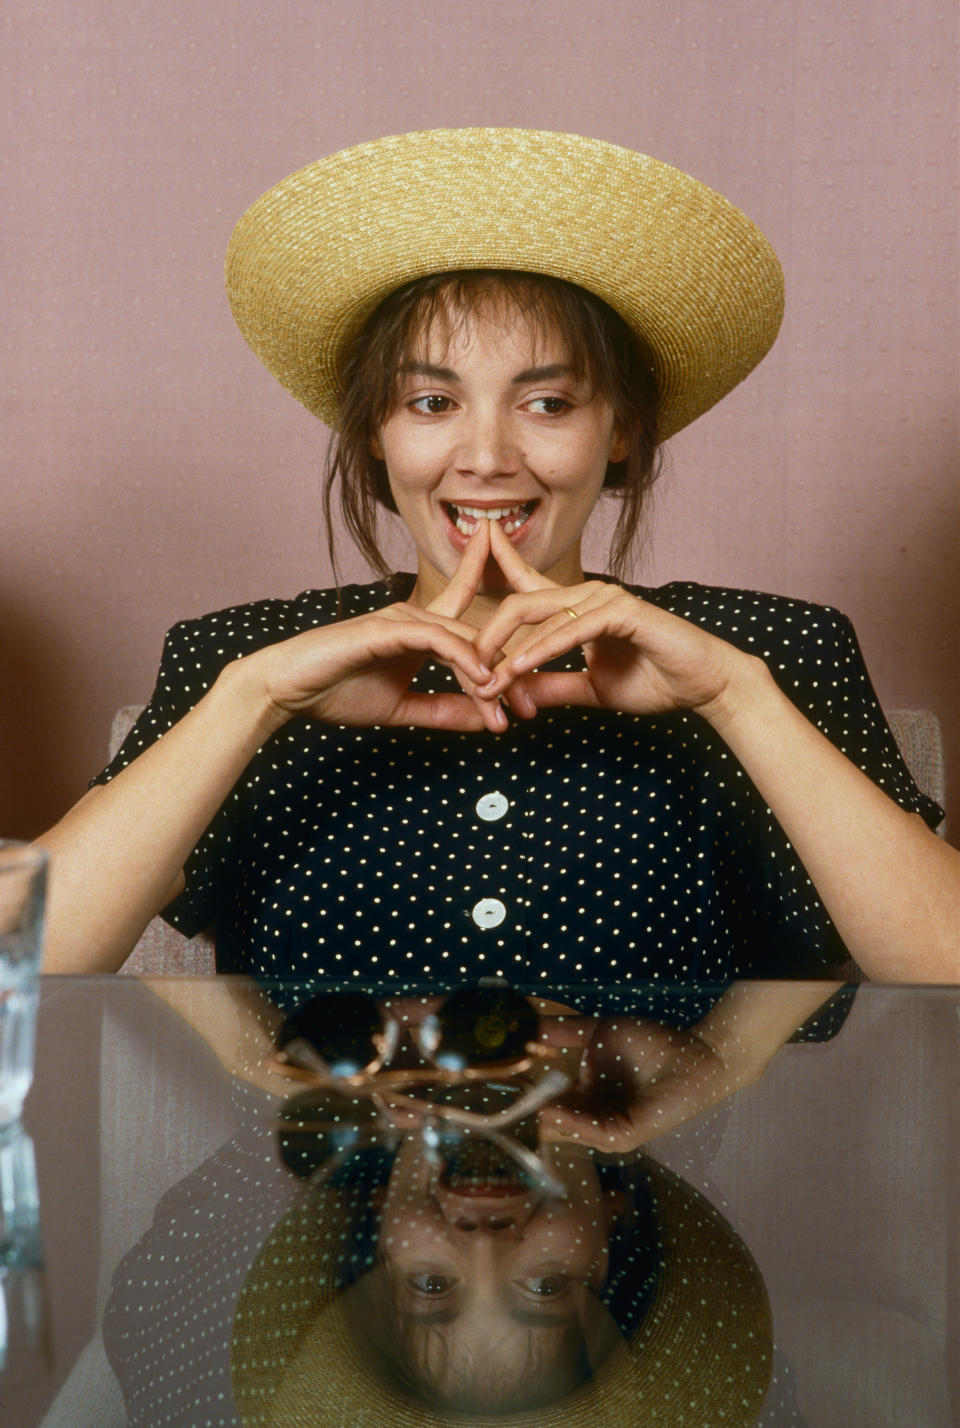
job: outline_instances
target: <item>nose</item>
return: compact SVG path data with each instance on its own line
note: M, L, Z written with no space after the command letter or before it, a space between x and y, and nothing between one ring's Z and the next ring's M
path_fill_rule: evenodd
M503 1187L486 1190L480 1187L473 1191L441 1189L437 1197L439 1209L448 1226L462 1234L483 1234L491 1236L510 1236L522 1234L538 1208L538 1199L518 1186L508 1191Z
M454 1227L465 1233L485 1232L496 1236L518 1230L519 1220L509 1213L497 1212L481 1212L461 1211L453 1220Z
M455 456L456 469L460 474L489 479L504 475L513 475L520 469L521 459L509 421L498 410L483 410L465 414L465 419L460 431L460 440Z

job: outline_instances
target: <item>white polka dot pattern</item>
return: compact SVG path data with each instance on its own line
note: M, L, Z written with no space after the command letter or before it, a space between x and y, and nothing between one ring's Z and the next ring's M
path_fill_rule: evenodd
M846 956L805 871L743 770L704 721L688 713L648 719L575 708L546 711L500 736L447 734L417 729L353 729L294 719L259 751L187 864L187 890L168 911L169 920L189 935L215 921L219 969L264 977L435 978L448 984L485 975L504 975L518 983L608 980L726 981L737 975L801 975ZM879 710L849 622L836 611L764 594L676 583L640 594L761 657L799 708L896 800L935 823L939 812L914 787ZM308 591L298 597L231 608L175 627L168 637L155 694L101 781L105 781L173 725L200 697L230 660L336 618L336 591ZM381 607L391 598L385 584L344 588L345 616ZM419 689L443 688L453 675L428 663L414 681Z

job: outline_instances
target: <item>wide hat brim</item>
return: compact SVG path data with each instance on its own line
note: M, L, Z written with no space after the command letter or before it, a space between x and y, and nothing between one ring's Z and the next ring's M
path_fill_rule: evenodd
M280 383L328 425L338 425L338 371L344 345L388 294L412 279L439 272L477 268L521 270L553 275L582 286L608 303L645 339L654 355L660 394L660 438L672 435L711 407L747 375L773 344L783 315L783 276L775 252L755 224L721 195L671 165L606 142L575 135L521 129L475 128L433 130L388 137L340 151L296 172L263 195L237 223L227 252L226 284L233 315L246 340Z
M335 1192L325 1188L307 1195L272 1231L242 1289L234 1321L231 1349L231 1379L243 1428L391 1428L483 1428L509 1424L513 1428L620 1428L638 1422L670 1428L683 1424L752 1428L771 1379L772 1322L765 1286L749 1251L722 1216L699 1193L670 1171L648 1160L645 1168L656 1230L660 1270L653 1303L629 1343L622 1341L591 1380L556 1405L525 1412L485 1416L448 1414L411 1401L384 1380L348 1322L336 1281L334 1265L349 1226Z

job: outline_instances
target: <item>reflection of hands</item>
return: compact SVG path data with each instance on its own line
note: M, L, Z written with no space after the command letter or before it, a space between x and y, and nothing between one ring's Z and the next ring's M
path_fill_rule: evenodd
M541 1014L540 1042L560 1055L560 1064L574 1082L569 1093L539 1111L540 1130L545 1140L578 1142L587 1147L621 1153L632 1151L656 1136L668 1132L757 1077L751 1064L749 1071L745 1058L730 1058L735 1064L727 1066L721 1045L714 1045L707 1029L674 1030L655 1021L625 1017L591 1018L552 1003L530 998ZM384 1004L402 1025L413 1027L443 1004L444 996L390 999ZM417 1116L400 1117L398 1123L416 1124Z
M571 1017L545 1024L544 1037L551 1045L581 1050L580 1072L575 1085L562 1104L545 1108L540 1115L542 1132L547 1139L575 1140L592 1148L618 1153L630 1152L656 1136L668 1132L737 1089L737 1073L724 1064L719 1051L693 1029L675 1030L653 1021L640 1021L627 1017L595 1019Z
M575 586L558 585L526 564L495 521L489 524L490 553L513 589L476 639L476 652L483 663L496 666L494 680L482 690L484 695L503 695L519 715L532 718L538 708L556 705L580 705L648 715L688 707L708 715L711 705L720 700L740 663L746 658L741 652L692 623L647 603L611 582L591 581ZM582 645L587 668L584 672L537 672L540 665L566 654ZM515 649L507 658L503 653L512 640Z
M625 1152L675 1128L735 1092L759 1081L782 1045L840 988L837 982L807 981L791 982L742 981L732 984L700 1022L682 1031L658 1023L617 1016L608 1018L560 1017L542 1024L542 1035L550 1044L580 1055L580 1070L572 1093L558 1106L541 1111L542 1134L551 1139L574 1139L594 1149Z

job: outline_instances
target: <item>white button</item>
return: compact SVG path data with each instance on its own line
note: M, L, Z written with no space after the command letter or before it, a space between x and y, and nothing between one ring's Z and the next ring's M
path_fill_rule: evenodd
M476 805L476 813L481 820L488 821L494 821L503 817L509 809L509 803L506 797L498 791L481 796Z
M492 928L498 926L506 918L506 908L503 902L495 898L485 898L480 900L474 905L471 915L476 925L482 928Z

